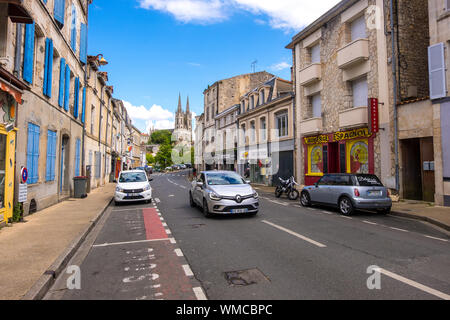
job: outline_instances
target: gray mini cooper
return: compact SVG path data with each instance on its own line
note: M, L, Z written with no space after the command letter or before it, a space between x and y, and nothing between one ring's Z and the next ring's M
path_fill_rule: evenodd
M388 189L382 184L376 175L370 174L325 174L314 186L306 186L302 191L300 197L300 201L303 206L307 207L313 204L321 204L325 205L336 206L343 215L352 215L356 209L375 210L384 214L390 213L392 205L392 201L389 195Z

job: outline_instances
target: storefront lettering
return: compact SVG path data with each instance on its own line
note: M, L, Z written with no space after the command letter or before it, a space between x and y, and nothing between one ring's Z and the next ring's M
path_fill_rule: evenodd
M325 143L329 142L329 136L327 135L319 135L321 136L309 137L305 137L305 143L309 145L314 144L318 144Z
M342 132L338 132L334 133L333 138L334 136L334 141L339 141L360 138L370 137L371 133L369 132L368 128L363 128L361 129L357 129L349 131Z

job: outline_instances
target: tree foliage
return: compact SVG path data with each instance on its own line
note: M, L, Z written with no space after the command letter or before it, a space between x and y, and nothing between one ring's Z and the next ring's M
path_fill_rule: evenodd
M171 139L172 133L168 130L160 130L152 133L150 137L149 144L157 144L161 145L165 144L169 144L171 143Z

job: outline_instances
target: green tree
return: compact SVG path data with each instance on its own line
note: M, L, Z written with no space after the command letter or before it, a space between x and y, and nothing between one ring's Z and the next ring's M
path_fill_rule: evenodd
M173 164L172 159L172 147L170 143L162 144L155 158L155 161L160 164L161 168L165 168L172 165Z
M155 157L151 154L150 153L146 154L147 165L148 164L155 164Z
M165 144L169 144L171 143L171 139L172 133L168 130L160 130L152 133L152 134L150 137L149 143L152 144L158 144L160 145Z

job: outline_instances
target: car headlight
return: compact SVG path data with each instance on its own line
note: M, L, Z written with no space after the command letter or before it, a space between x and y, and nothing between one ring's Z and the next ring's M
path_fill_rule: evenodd
M116 188L116 192L123 192L123 189L118 186Z
M151 186L148 184L147 186L142 189L145 191L147 191L151 189Z
M259 197L258 193L255 191L253 195L254 200L255 199L258 199Z
M220 201L222 199L221 196L213 192L209 193L209 195L210 199L216 201Z

